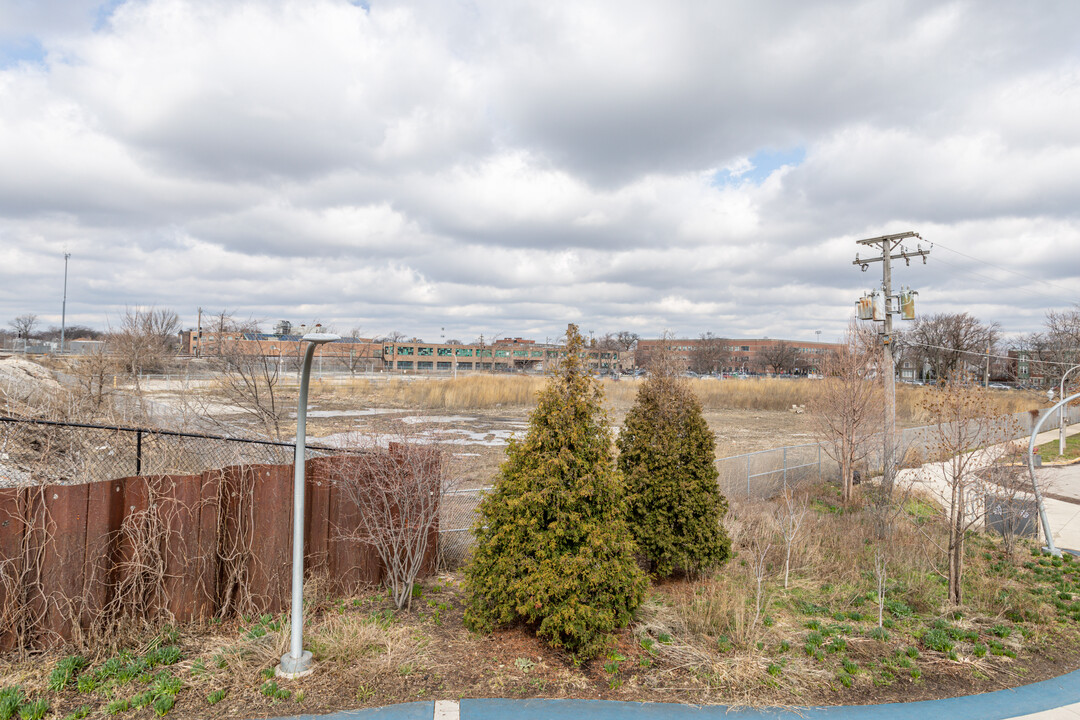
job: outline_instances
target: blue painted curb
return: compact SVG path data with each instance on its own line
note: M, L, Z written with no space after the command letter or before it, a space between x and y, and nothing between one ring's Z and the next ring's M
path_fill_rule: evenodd
M597 700L511 699L462 699L459 704L460 720L577 720L582 717L591 720L716 720L733 717L768 720L910 720L914 718L947 718L951 720L1003 720L1040 712L1080 702L1080 669L1056 678L1015 688L968 696L906 703L817 707L793 709L765 708L760 709L736 708L720 705L699 706L671 703L640 703ZM432 720L435 702L429 701L376 708L345 711L319 716L306 715L272 720Z
M275 718L270 720L432 720L434 713L434 700L424 702L415 702L376 708L370 708L335 712L330 714L317 716L313 715L292 716Z

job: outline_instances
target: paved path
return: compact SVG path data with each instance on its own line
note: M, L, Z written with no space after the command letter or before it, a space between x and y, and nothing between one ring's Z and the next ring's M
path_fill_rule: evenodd
M1049 488L1051 494L1059 496L1054 498L1044 496L1044 503L1056 547L1080 551L1080 465L1069 466L1048 466L1036 470L1036 475L1044 492ZM944 472L945 463L928 463L918 468L902 470L897 476L899 483L909 482L914 486L921 486L947 506L950 488ZM1058 440L1058 429L1040 433L1036 439L1036 445ZM1080 423L1068 427L1067 435L1080 434ZM1026 449L1029 434L1013 442L1022 441ZM1071 496L1076 496L1078 500L1070 501ZM976 451L976 455L981 454L985 451ZM980 464L977 457L975 464Z
M1061 677L1008 690L941 700L856 706L844 706L780 709L734 709L727 706L695 706L670 703L634 703L591 700L550 700L464 699L460 701L417 702L380 708L346 711L320 716L307 715L294 718L279 718L275 720L435 720L729 720L743 718L747 720L933 720L941 717L950 720L1007 720L1013 718L1031 720L1075 720L1080 718L1080 670Z

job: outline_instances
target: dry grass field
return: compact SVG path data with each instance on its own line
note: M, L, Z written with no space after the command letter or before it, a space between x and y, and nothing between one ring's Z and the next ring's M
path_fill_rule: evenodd
M458 454L458 475L472 484L489 484L502 458L502 447L508 432L520 432L546 379L542 377L513 375L474 375L454 379L433 377L341 378L312 384L311 403L317 414L331 416L309 418L310 433L324 437L351 430L366 433L395 433L404 429L431 433L433 437L447 443ZM701 400L710 429L715 433L717 458L782 447L811 444L817 441L813 411L824 387L820 381L761 378L740 380L691 379L687 381ZM614 426L620 426L643 380L602 380L606 408ZM902 427L925 423L919 408L933 388L901 385L897 389L898 422ZM1001 412L1018 412L1045 405L1045 398L1033 393L1002 391L990 395ZM805 413L791 412L795 405L805 407ZM351 412L368 412L376 414L344 415Z
M545 377L518 375L474 375L457 378L420 377L379 379L356 379L318 385L312 396L324 400L348 398L384 407L418 408L427 410L454 411L518 407L531 408L535 403L535 397L546 381ZM805 406L811 413L825 386L819 381L803 379L755 378L751 379L687 379L706 410L788 411L792 406ZM900 383L897 388L897 418L903 425L916 425L923 421L919 408L933 388ZM615 414L624 413L632 404L642 379L603 379L601 383L609 409ZM1001 391L992 395L995 406L1002 412L1019 412L1046 404L1040 394L1018 391Z

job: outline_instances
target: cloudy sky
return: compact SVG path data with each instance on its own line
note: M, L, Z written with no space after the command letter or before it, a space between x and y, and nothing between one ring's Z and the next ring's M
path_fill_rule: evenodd
M928 263L897 267L894 281L918 289L920 313L967 311L1012 333L1038 329L1046 310L1080 303L1080 2L695 2L471 0L390 1L0 0L0 325L27 311L59 325L65 251L71 253L67 322L103 327L135 304L170 307L194 326L197 307L266 320L312 321L375 336L395 329L432 340L496 334L552 338L574 321L586 331L697 334L832 340L842 332L858 295L880 283L880 263L864 274L852 265L859 238L914 229L932 249Z

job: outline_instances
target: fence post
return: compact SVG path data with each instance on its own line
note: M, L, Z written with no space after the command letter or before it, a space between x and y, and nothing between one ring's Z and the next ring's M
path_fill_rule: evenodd
M747 453L747 467L746 471L747 481L747 498L750 499L750 459L751 455Z
M821 471L821 446L820 442L817 446L817 466L818 482L820 483L822 478Z
M141 465L142 443L142 431L138 430L136 433L136 476L141 475Z

